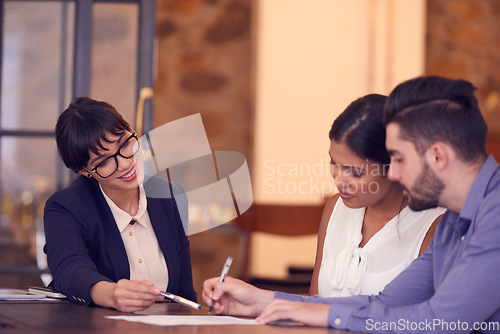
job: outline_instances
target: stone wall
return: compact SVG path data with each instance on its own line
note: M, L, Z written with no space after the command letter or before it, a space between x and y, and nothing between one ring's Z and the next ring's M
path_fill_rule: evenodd
M251 152L251 124L253 112L253 90L251 82L252 68L251 23L253 1L249 0L162 0L157 2L158 66L155 84L154 125L156 127L173 120L196 113L201 114L212 149L239 151L248 157Z
M489 127L489 141L500 141L500 0L428 0L426 56L426 75L440 75L448 77L465 79L472 82L478 89L477 94L480 105Z

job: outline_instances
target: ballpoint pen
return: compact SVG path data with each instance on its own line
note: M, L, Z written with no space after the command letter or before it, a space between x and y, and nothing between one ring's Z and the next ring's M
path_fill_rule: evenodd
M230 256L229 255L225 263L220 276L219 282L224 282L229 270L232 263L233 258ZM215 302L213 299L212 302L209 308L209 312L210 314L215 304Z
M160 292L161 295L173 301L184 305L198 310L201 310L201 305L196 303L192 301L176 295L172 294L168 292Z

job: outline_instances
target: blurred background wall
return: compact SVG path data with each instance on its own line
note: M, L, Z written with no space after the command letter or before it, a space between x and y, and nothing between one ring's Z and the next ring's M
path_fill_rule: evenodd
M317 227L323 203L335 191L328 169L328 131L334 119L352 100L369 93L388 94L398 82L423 74L435 74L470 80L478 87L478 97L490 128L489 150L496 153L500 136L500 0L180 0L156 0L153 127L200 112L212 150L239 151L247 157L253 184L254 208L231 223L190 237L195 287L199 292L204 278L218 275L227 254L236 257L229 274L250 279L260 277L287 281L290 267L310 269L314 263ZM53 139L50 135L58 115L71 98L70 75L74 6L38 1L3 1L1 125L3 131L19 127L48 133L43 139L0 137L1 218L0 223L0 285L24 287L29 284L43 284L33 267L43 268L41 221L44 200L59 187L56 176L65 173L64 185L72 177L58 161ZM136 104L134 79L137 55L137 6L133 4L113 4L95 3L94 8L90 96L112 103L134 125ZM256 231L257 208L266 207L265 225L279 224L274 230L289 236ZM308 235L292 232L298 227ZM304 207L297 214L292 207ZM59 48L50 43L61 40Z

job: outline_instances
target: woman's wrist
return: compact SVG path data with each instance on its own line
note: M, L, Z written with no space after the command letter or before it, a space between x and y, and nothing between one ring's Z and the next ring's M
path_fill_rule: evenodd
M90 294L92 299L94 303L100 306L110 308L116 308L113 297L116 284L117 283L105 281L100 281L93 285L90 290Z

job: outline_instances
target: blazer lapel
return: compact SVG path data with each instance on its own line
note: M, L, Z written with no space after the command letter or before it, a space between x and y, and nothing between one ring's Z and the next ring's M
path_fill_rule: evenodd
M96 203L105 233L105 238L106 248L109 260L113 268L115 276L113 280L117 281L123 278L130 279L130 269L126 252L120 233L110 209L98 185L97 180L93 186L93 191L95 195Z

